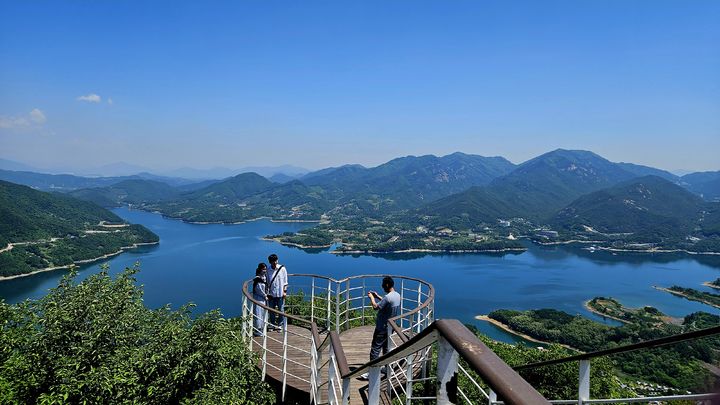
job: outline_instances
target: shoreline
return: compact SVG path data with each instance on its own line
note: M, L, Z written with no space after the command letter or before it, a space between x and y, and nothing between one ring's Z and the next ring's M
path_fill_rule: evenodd
M589 311L604 318L608 318L622 323L625 324L630 324L633 322L619 318L609 315L603 313L593 308L589 305L590 301L590 300L584 302L584 307Z
M702 285L708 287L712 288L716 290L720 290L720 285L714 284L713 283L708 281L709 282L703 282Z
M274 238L261 237L260 239L266 241L270 241L278 243L282 245L284 245L296 247L303 249L325 249L330 248L333 244L326 245L320 246L308 246L296 243L290 242L281 241L281 240Z
M144 242L134 243L133 245L121 247L118 251L110 253L94 258L75 261L71 264L60 266L56 266L35 270L31 272L8 276L0 276L0 282L30 276L41 273L46 272L63 269L68 269L79 264L86 264L91 263L116 256L124 252L141 246L156 245L160 243L159 241L157 242Z
M517 331L513 329L509 326L505 324L486 315L477 315L474 319L487 322L501 329L506 332L532 342L547 345L557 344L565 348L576 352L583 353L583 352L577 349L567 345L559 343L554 343L541 340L530 336L521 332Z
M691 255L720 255L720 252L699 252L682 249L664 249L660 248L640 249L635 249L615 248L603 246L596 246L596 250L601 250L611 252L644 253L683 253ZM542 246L564 245L575 244L596 244L601 245L608 241L596 241L574 240L551 242L542 242L530 239L531 242ZM720 289L719 285L718 289Z
M666 288L657 286L652 287L657 290L666 292L676 296L681 297L690 301L698 302L702 304L710 306L717 309L720 309L720 305L715 304L692 297L690 297L686 294Z
M370 255L389 254L418 253L500 253L516 251L523 252L528 249L523 247L521 248L488 249L484 250L479 249L465 250L447 250L425 249L407 249L395 251L382 251L360 250L353 250L341 251L335 250L328 253L339 255L350 254L366 254Z

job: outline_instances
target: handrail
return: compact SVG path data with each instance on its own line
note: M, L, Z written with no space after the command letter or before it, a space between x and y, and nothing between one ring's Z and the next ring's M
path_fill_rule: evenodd
M444 338L470 366L477 373L486 381L493 391L497 393L509 404L550 404L537 391L484 344L476 336L457 320L438 320L388 353L348 373L342 375L343 378L353 378L373 368L385 366L393 362L401 359L437 341L439 337Z
M309 326L314 323L314 322L277 310L266 305L254 299L251 294L247 290L248 284L253 280L247 280L243 285L243 294L254 304L258 305L264 309L270 311L288 318L289 319L295 320L300 322L305 323Z
M552 365L581 360L588 360L594 358L608 355L633 351L646 348L652 348L677 343L684 341L720 334L720 326L717 326L708 328L650 340L635 343L592 352L575 355L562 358L527 364L515 367L514 370L520 370Z
M399 275L389 275L395 279L402 279L411 280L428 286L428 293L423 303L417 307L409 311L400 314L388 320L389 323L394 324L397 320L414 314L425 308L431 304L434 298L434 287L430 284L420 279L412 277ZM245 297L254 304L259 306L268 311L308 325L311 329L313 324L317 330L317 326L315 322L280 311L254 299L248 288L249 283L253 280L248 280L243 283L242 291ZM336 279L326 276L301 273L292 273L287 277L314 277L337 283L347 282L349 280L363 278L374 278L383 277L382 275L372 274L367 274L350 276L342 279ZM318 334L315 344L319 347L321 343Z
M350 372L349 368L345 354L339 335L336 331L330 331L329 337L333 350L339 371L340 375L344 375Z

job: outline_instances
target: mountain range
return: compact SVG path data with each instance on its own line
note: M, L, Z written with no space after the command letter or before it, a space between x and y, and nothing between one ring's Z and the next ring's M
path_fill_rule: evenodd
M70 194L105 206L131 204L140 208L160 212L171 217L198 222L237 222L265 216L285 220L350 220L362 218L399 221L434 227L449 226L454 229L472 229L497 225L499 221L517 218L537 226L551 226L581 232L588 227L613 233L612 224L626 216L634 229L649 221L658 227L647 226L648 230L684 223L675 229L690 233L699 217L688 215L670 218L660 207L667 203L671 212L716 212L711 201L720 197L720 172L694 173L679 177L660 169L628 163L614 163L590 151L557 149L516 165L503 158L456 153L439 157L430 155L401 157L372 168L356 165L348 165L311 172L295 178L280 176L273 181L256 173L243 173L220 180L181 184L157 177L107 178L96 179L59 177L21 172L0 171L0 177L52 186L57 189L76 187ZM627 206L617 205L617 201L637 200L635 179L643 179L645 188L667 197L650 205L651 200L644 199L645 205L635 211L623 211ZM90 188L76 189L81 184L91 184ZM608 217L599 219L604 211Z

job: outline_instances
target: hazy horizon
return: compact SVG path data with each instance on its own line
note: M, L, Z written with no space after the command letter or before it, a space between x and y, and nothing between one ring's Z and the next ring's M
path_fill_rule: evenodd
M346 164L360 164L371 167L404 155L444 155L455 152L504 157L516 164L557 148L590 150L610 160L634 163L674 171L720 170L720 5L713 1L601 2L447 2L277 3L188 3L162 2L82 3L40 0L36 2L0 2L0 125L0 157L43 168L68 167L85 170L122 162L160 172L182 167L202 168L294 165L312 170Z

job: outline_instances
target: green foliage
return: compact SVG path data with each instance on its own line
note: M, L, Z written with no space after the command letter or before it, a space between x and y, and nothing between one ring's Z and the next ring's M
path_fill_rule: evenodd
M76 198L92 202L98 205L106 207L115 207L127 204L138 204L168 200L176 197L181 193L178 189L162 182L143 179L132 179L122 181L106 187L96 188L89 188L72 191L69 194Z
M191 318L191 304L173 312L168 306L152 311L143 305L141 288L136 286L134 274L139 270L135 268L127 269L114 280L108 274L106 269L80 283L74 282L74 274L63 278L58 287L39 300L30 300L14 305L0 304L0 403L223 403L272 403L274 398L268 386L260 380L260 373L241 339L241 319L225 320L217 310Z
M696 301L720 308L720 295L702 291L690 288L685 288L677 285L669 287L667 290L688 299L689 300Z
M604 325L579 316L573 316L557 310L549 309L524 311L504 310L493 311L489 316L507 325L512 329L542 340L564 344L587 352L654 339L699 329L720 323L720 317L705 313L699 313L688 316L682 326L658 323L655 318L648 322L643 322L644 317L635 317L634 322L617 327ZM708 338L680 343L662 348L625 353L613 356L617 366L623 373L678 388L696 391L712 388L714 381L708 371L703 368L700 362L716 363L719 359L720 339Z
M131 225L123 224L123 220L111 212L92 203L79 200L65 195L40 192L27 187L0 181L0 247L4 248L10 241L14 244L13 248L0 253L0 276L12 276L50 267L70 265L75 262L95 259L103 256L140 243L155 243L159 241L159 237L141 225ZM99 223L122 224L122 227L106 227Z
M65 195L40 192L27 187L0 180L0 246L4 247L7 243L60 237L70 234L76 234L81 230L104 221L118 223L123 222L121 218L109 211L91 203L78 200Z

